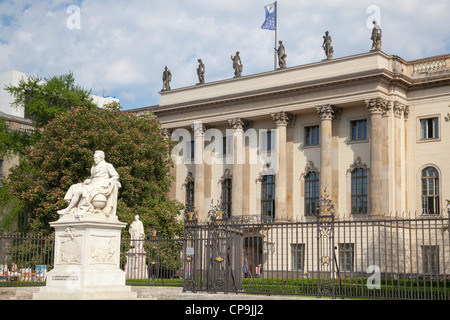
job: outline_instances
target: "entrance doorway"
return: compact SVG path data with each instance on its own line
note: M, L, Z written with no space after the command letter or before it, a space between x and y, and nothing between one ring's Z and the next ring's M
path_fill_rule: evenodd
M248 277L257 277L255 272L256 268L259 264L263 265L263 238L259 236L254 236L245 238L244 245L244 263L246 263L249 269Z

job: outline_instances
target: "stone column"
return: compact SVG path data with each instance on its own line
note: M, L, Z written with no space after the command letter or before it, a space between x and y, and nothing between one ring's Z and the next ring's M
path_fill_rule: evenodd
M389 199L385 199L390 195L383 192L383 181L388 178L388 173L383 171L387 170L387 168L383 168L383 149L387 153L387 148L383 130L383 115L389 110L389 101L382 98L376 98L366 101L366 105L370 113L370 191L370 210L369 214L376 216L380 216L388 212Z
M207 210L204 209L204 171L205 171L203 158L204 142L204 133L206 129L204 125L200 122L195 122L192 127L194 134L194 178L195 176L194 185L194 206L198 213L200 219L206 219Z
M275 183L275 195L276 199L275 206L275 219L279 221L282 220L287 220L287 183L287 170L286 151L287 153L286 144L286 136L287 126L290 120L293 119L293 115L283 111L276 113L272 114L272 117L276 124L277 132L278 130L277 140L276 144L278 153L278 168L276 168Z
M244 128L248 125L249 121L237 117L229 120L228 121L233 130L233 169L232 176L233 174L232 185L232 216L240 216L244 214L243 209L243 199L244 189L243 191L244 181L243 179L244 175L243 169L245 158L245 151L243 147L243 136ZM249 214L246 211L245 214Z
M318 113L321 119L320 130L321 157L320 164L320 192L323 197L326 194L331 194L332 190L332 123L333 117L337 110L336 108L330 105L324 105L316 107Z

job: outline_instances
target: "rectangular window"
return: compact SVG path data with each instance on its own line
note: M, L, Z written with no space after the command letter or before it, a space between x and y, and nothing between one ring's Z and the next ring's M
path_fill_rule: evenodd
M232 156L233 154L233 136L226 136L224 137L223 138L223 156L225 157Z
M342 271L353 271L354 265L354 244L352 243L341 243L343 244L339 244L339 270Z
M267 129L261 129L259 133L259 147L262 152L270 152L275 149L275 136L276 134L274 130Z
M273 221L275 214L275 176L271 175L266 175L263 179L261 186L261 211L262 217L261 217L263 221Z
M318 126L313 126L305 127L305 145L307 146L318 145L319 143L320 135L319 126L317 125Z
M191 160L193 161L194 160L195 152L195 147L194 140L191 140L190 145Z
M304 269L304 264L305 248L305 244L291 244L291 267L292 271L303 271Z
M423 273L428 274L438 274L439 272L439 246L427 245L426 246L422 246L422 257L423 269Z
M351 121L351 141L367 140L367 121L368 120L365 119L361 120Z
M305 178L305 216L310 216L317 215L317 207L320 196L320 187L319 174L314 172L310 172Z
M232 213L232 180L230 179L224 179L222 185L222 202L223 208L227 217L230 218Z
M421 132L420 134L420 138L424 140L427 139L435 139L439 138L439 121L438 117L434 117L432 118L420 119L420 128Z
M271 151L272 149L272 131L268 130L267 132L266 141L266 149L267 151Z
M351 208L352 214L367 214L368 205L367 200L367 172L360 167L352 172L351 183Z

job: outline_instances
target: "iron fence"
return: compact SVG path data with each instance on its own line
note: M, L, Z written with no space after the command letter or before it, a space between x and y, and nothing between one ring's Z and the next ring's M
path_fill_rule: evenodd
M370 219L347 221L338 221L329 216L312 221L298 222L248 223L228 221L186 224L186 241L184 252L185 265L189 271L185 279L184 289L188 291L227 292L242 292L255 294L348 297L402 299L449 299L450 289L450 261L449 218L427 217L416 219Z
M449 218L427 216L415 219L362 219L349 221L335 220L330 216L299 222L271 222L243 217L239 219L224 219L215 216L203 223L193 219L186 219L184 237L175 239L152 235L142 241L142 250L135 250L136 245L126 239L122 240L120 267L125 271L127 285L158 286L182 286L184 291L199 292L234 292L269 295L294 295L322 297L351 297L385 299L417 299L448 300L450 291L450 257ZM54 249L54 238L18 235L0 235L0 286L28 286L45 285L46 271L53 269Z

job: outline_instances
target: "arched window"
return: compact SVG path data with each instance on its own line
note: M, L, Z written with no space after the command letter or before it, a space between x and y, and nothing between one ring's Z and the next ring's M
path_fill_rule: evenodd
M351 210L352 214L368 214L368 203L367 198L368 194L367 189L367 171L362 168L355 168L351 174Z
M319 174L315 172L309 172L305 177L305 198L304 196L305 204L305 216L311 216L317 214L317 206L320 196L320 183Z
M433 167L427 167L422 170L421 180L422 188L422 214L439 214L440 210L439 199L439 173L437 169Z
M262 218L266 218L272 221L275 217L275 175L265 175L262 180L261 187L261 193L262 191L261 200L261 210Z

